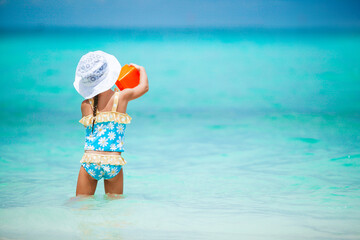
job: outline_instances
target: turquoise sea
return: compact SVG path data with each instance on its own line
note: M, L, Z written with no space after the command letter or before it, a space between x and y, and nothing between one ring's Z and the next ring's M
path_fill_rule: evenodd
M46 28L30 30L1 30L0 35L0 118L0 239L268 239L327 239L360 239L360 30L302 29L82 29ZM133 119L127 127L123 156L127 162L124 168L124 195L119 199L111 199L104 195L103 180L99 181L94 198L74 198L84 141L84 128L79 122L81 97L73 87L76 65L82 55L93 50L102 50L116 56L122 65L132 62L144 66L148 74L150 89L146 95L129 103L127 112Z

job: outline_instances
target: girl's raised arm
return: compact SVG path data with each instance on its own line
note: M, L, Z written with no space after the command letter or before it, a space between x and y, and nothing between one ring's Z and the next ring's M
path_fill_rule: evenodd
M139 85L133 88L127 88L121 91L124 98L125 99L129 101L133 100L140 97L146 93L149 89L149 87L147 75L144 67L131 63L130 65L134 66L140 73L140 78Z

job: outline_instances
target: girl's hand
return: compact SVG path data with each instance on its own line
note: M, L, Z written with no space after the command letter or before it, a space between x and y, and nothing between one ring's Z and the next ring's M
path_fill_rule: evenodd
M140 76L139 83L136 87L132 88L127 88L123 90L122 91L122 96L124 96L124 99L128 101L134 100L134 99L138 98L146 93L149 89L148 79L147 74L144 67L132 63L128 64L134 67L140 72Z
M139 72L143 69L145 69L143 67L133 63L128 64L131 66L134 66Z

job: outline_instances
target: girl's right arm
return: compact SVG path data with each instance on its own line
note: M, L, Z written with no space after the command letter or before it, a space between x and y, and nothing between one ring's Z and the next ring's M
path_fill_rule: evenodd
M145 70L144 67L131 63L130 65L134 66L140 73L140 78L139 85L133 88L127 88L121 91L124 98L125 99L128 101L130 101L140 97L146 93L149 89L149 87L147 75Z

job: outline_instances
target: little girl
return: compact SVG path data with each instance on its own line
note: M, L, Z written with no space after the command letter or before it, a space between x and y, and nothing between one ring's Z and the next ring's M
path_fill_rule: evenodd
M134 64L130 64L139 70L140 74L140 81L139 85L131 89L127 88L119 92L115 92L111 89L119 77L121 66L117 59L113 56L102 51L94 51L86 54L81 58L77 66L74 84L75 89L85 98L81 105L82 119L79 121L86 127L85 148L85 152L80 162L81 164L77 182L76 195L94 195L97 185L97 181L104 177L104 186L106 194L123 194L123 175L122 166L127 163L122 157L124 136L126 125L130 123L131 118L126 112L128 102L137 98L145 94L149 90L147 75L144 67Z

